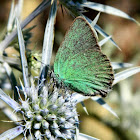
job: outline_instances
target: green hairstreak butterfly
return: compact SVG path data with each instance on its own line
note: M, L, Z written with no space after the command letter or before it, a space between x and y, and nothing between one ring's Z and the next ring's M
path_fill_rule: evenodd
M56 77L58 81L63 83L64 85L77 92L87 96L101 95L102 97L106 96L109 91L110 91L114 77L113 71L109 60L106 55L102 53L99 45L98 45L96 37L92 28L88 21L82 17L77 17L74 21L67 32L62 43L61 44L56 55L55 61L54 64L54 72Z

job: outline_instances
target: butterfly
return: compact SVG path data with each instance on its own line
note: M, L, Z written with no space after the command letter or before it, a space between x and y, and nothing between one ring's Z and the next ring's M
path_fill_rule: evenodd
M77 17L73 22L69 29L66 33L64 39L59 48L55 58L54 65L54 73L58 81L61 82L67 87L74 91L82 94L86 96L91 96L100 95L103 97L105 97L112 87L112 83L114 79L114 76L112 67L109 60L106 55L101 52L101 48L98 44L97 39L93 30L93 29L86 19L82 17Z

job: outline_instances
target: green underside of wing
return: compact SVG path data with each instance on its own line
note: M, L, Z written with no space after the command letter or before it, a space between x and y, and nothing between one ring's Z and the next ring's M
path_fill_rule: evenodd
M54 73L58 76L60 81L63 81L65 85L69 87L75 91L83 93L84 95L105 94L111 89L113 78L113 73L112 68L108 59L107 56L102 53L99 46L98 47L97 42L93 32L90 26L84 19L80 18L77 18L70 28L65 37L58 51L55 59L54 68Z

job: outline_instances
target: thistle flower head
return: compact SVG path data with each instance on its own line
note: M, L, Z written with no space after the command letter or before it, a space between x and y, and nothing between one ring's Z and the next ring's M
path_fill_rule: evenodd
M59 138L64 139L73 139L75 135L76 131L76 125L78 124L76 108L76 102L71 101L71 94L69 94L69 91L65 89L61 89L55 85L55 82L52 82L54 78L50 78L50 79L47 84L43 85L40 90L38 86L36 87L32 82L32 86L28 89L24 88L24 95L28 95L24 101L21 98L21 111L23 115L24 120L22 124L25 128L24 135L26 137L28 137L28 135L32 136L33 139L41 139L43 138L52 139L50 140ZM38 96L38 92L40 93Z

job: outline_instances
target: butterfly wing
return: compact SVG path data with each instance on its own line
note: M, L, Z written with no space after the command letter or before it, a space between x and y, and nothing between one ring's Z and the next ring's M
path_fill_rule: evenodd
M107 93L111 88L112 83L113 79L113 72L109 60L106 55L105 55L101 52L100 48L97 44L97 41L91 26L90 25L84 18L80 17L77 17L66 34L64 40L61 45L57 53L55 60L54 67L54 71L55 75L58 75L59 80L64 82L65 85L76 91L84 94L85 95L95 95L99 94L103 96L105 96Z

